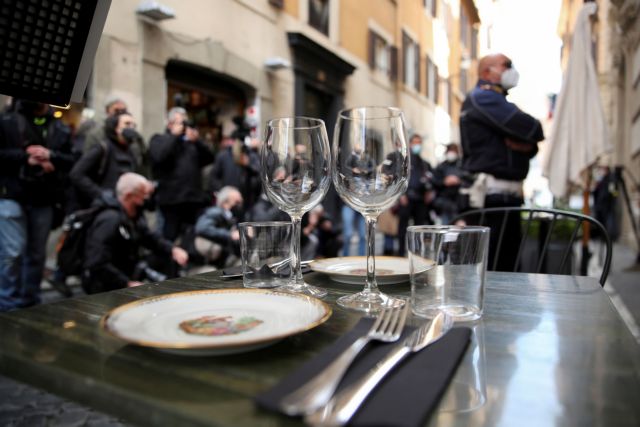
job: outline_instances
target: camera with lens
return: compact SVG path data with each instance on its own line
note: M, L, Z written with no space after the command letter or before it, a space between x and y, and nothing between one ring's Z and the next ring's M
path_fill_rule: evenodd
M146 261L141 261L136 264L133 276L134 280L142 281L161 282L167 279L167 276L161 273L156 270L152 269Z

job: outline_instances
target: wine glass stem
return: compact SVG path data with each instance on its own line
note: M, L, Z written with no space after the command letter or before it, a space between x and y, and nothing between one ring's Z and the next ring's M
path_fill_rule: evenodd
M300 253L301 231L301 217L292 217L293 233L291 243L291 280L292 284L298 285L302 285L303 283L300 260Z
M368 292L377 292L378 290L375 275L375 233L377 218L375 217L365 217L366 225L367 253L367 267L366 288Z

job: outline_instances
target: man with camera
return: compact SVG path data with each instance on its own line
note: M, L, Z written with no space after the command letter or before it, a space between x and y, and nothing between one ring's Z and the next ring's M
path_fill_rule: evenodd
M199 134L192 123L188 123L187 111L181 107L175 107L169 110L167 117L167 125L165 133L153 135L150 141L149 152L153 177L157 181L156 202L162 218L162 235L172 243L181 233L185 227L193 227L199 215L208 204L209 199L203 189L202 180L202 168L213 162L214 157L208 146L199 139Z
M143 214L143 206L154 190L153 184L141 175L133 173L125 173L119 178L115 187L115 198L112 192L106 191L94 202L94 206L101 206L102 210L96 215L87 231L85 251L84 270L82 280L83 289L90 294L141 285L144 279L156 280L160 276L140 260L140 247L145 247L154 253L171 259L183 267L188 262L188 255L185 251L150 231Z

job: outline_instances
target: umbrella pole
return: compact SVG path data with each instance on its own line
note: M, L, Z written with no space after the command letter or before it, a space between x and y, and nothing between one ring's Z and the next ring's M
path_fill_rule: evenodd
M590 229L590 223L585 220L582 224L582 229L583 233L582 238L582 250L580 268L580 274L586 276L588 273L588 266L591 255L589 251ZM585 185L583 193L583 206L582 211L584 215L591 216L590 209L590 198L591 176L591 166L585 170Z

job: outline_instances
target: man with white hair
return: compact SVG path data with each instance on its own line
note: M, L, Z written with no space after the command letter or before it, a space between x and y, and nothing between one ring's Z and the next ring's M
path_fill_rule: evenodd
M184 228L189 226L193 227L199 215L209 203L209 199L203 190L202 179L202 168L214 161L213 154L207 145L199 139L198 131L189 123L186 110L181 107L175 107L169 110L167 117L167 126L164 134L155 134L150 141L149 152L153 177L157 182L156 201L162 217L162 234L166 239L173 241L180 236Z
M104 208L94 219L87 232L86 241L83 279L82 286L88 294L141 285L141 273L149 268L140 269L140 246L145 247L155 253L162 254L183 266L188 262L188 256L185 251L150 231L145 220L142 207L154 190L152 183L139 174L129 172L122 175L117 181L115 197L107 192L96 203Z
M231 255L239 249L239 233L236 224L240 215L243 202L243 197L236 187L225 186L217 194L216 200L217 206L209 208L199 217L195 227L196 235L195 242L196 250L209 262L219 267L224 267L232 259Z

